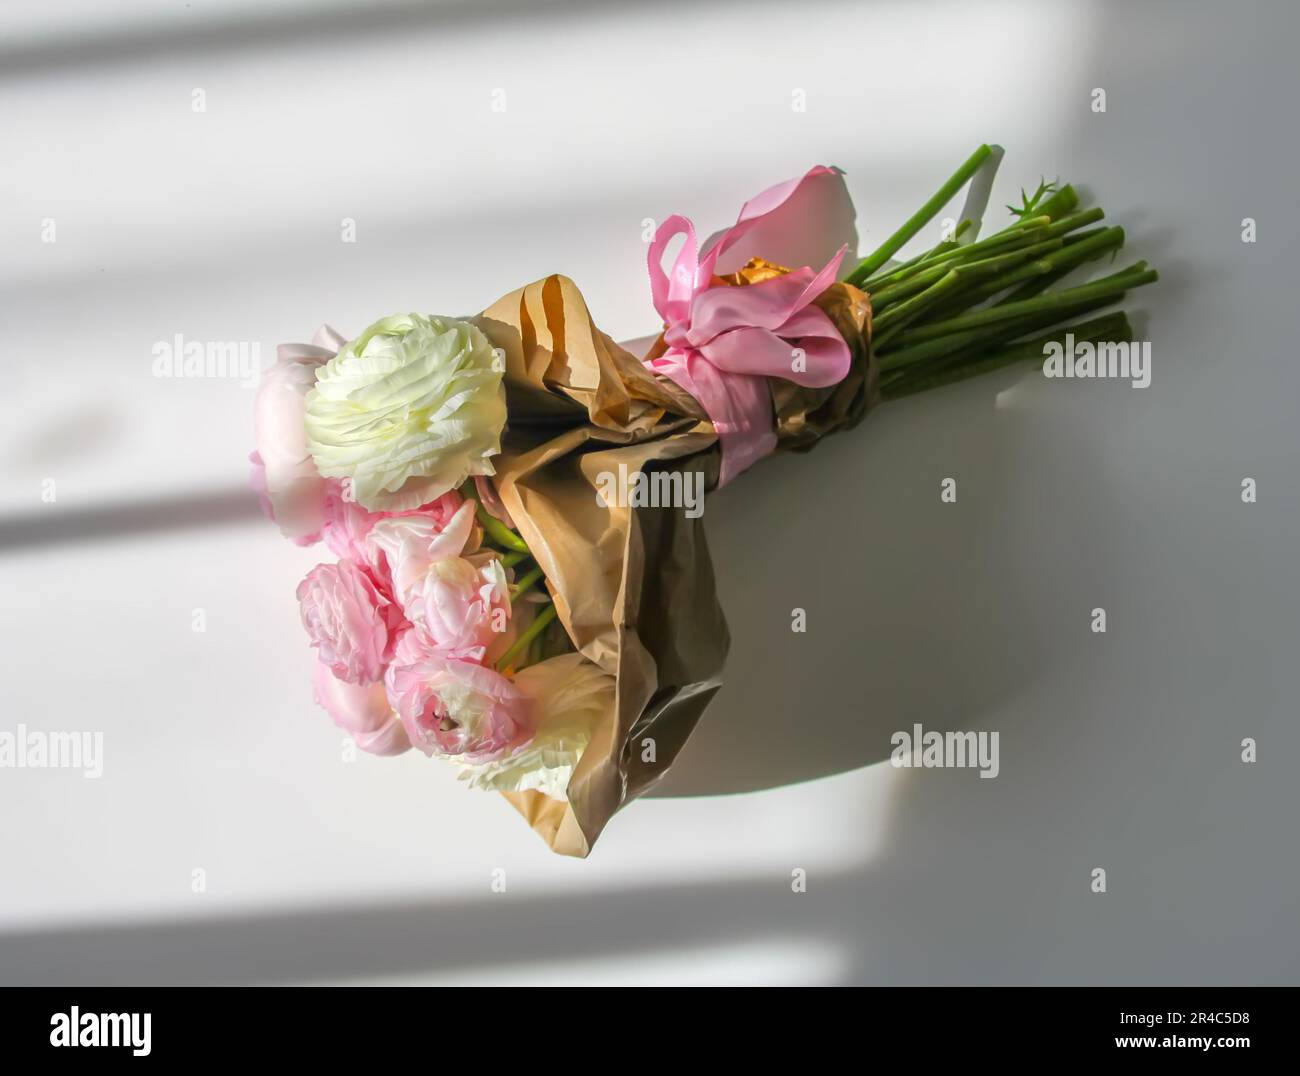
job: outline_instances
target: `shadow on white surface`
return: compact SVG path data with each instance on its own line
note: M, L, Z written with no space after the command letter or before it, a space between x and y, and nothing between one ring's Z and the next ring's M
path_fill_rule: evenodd
M78 928L0 935L0 984L13 985L246 984L361 981L394 982L543 979L596 975L622 983L643 981L644 963L679 953L695 954L679 962L675 982L719 983L734 980L739 968L730 961L758 956L764 982L810 979L822 983L846 980L857 958L833 927L851 891L822 885L822 894L796 894L766 878L747 877L716 883L645 885L632 890L518 897L508 893L479 898L284 910L265 915L224 916L211 919ZM621 974L609 964L615 959L624 966Z

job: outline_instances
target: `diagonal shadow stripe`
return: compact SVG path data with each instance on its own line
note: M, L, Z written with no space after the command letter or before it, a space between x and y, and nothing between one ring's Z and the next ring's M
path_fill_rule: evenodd
M46 511L0 519L0 551L46 547L152 533L240 524L262 518L255 493L248 489L232 488L210 492L148 499L84 509L52 505Z
M266 11L251 16L243 10L224 17L210 17L187 27L174 22L157 26L132 25L122 29L81 36L63 34L36 42L0 45L0 83L67 69L85 70L233 52L249 55L260 52L279 52L301 46L314 46L329 38L347 42L394 36L422 28L446 30L495 22L515 27L525 20L580 20L582 16L608 14L612 6L604 0L562 0L544 3L539 0L444 0L440 3L389 1L311 10L300 8ZM659 0L654 6L657 11L697 9L699 4L687 0Z
M290 983L468 970L653 953L669 949L777 940L796 943L806 939L845 949L845 975L850 974L860 954L845 945L840 924L860 913L861 893L852 875L820 876L807 893L792 894L788 878L778 873L728 882L522 898L515 893L489 893L486 881L481 899L397 903L122 926L92 926L0 935L0 985L168 985Z

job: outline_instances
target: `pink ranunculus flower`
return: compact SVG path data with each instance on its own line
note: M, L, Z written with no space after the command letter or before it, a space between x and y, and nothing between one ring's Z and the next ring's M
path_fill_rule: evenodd
M411 513L380 519L371 526L365 543L370 561L384 566L394 597L426 646L450 656L482 663L487 652L507 628L511 610L507 579L499 559L481 554L462 555L474 544L474 504L465 501L447 518L444 504L441 513Z
M341 559L349 559L368 566L381 585L387 585L391 573L380 549L367 539L376 524L385 519L416 518L423 520L433 533L445 531L464 501L458 492L451 491L429 504L414 510L398 513L368 511L353 499L346 483L331 479L327 481L323 510L322 536L327 547Z
M340 679L353 684L373 683L382 679L404 621L399 608L386 598L369 574L353 561L345 560L335 564L319 564L309 572L297 589L302 621L323 663Z
M296 544L302 546L310 546L320 540L321 534L319 528L313 529L311 522L315 517L318 498L309 483L296 487L293 494L286 496L283 491L274 499L270 496L265 465L259 452L255 451L249 455L250 469L249 484L258 497L262 513L267 519L281 527L282 533ZM301 511L298 506L300 500L306 505Z
M277 362L262 374L254 405L255 452L250 458L254 469L250 480L260 499L265 513L280 526L282 533L301 544L312 544L320 535L325 485L307 448L305 425L306 395L314 386L318 370L332 357L345 340L327 326L318 331L312 344L282 344L277 350Z
M474 662L447 656L427 647L412 630L403 635L386 676L389 699L400 716L411 744L428 755L450 756L466 764L498 761L529 742L533 736L533 704L510 680L494 670Z
M391 580L393 594L403 609L416 609L420 602L420 594L432 563L446 557L459 557L472 551L476 544L475 510L473 502L463 500L448 517L441 498L433 504L441 506L438 511L427 513L422 511L388 516L378 519L369 528L364 542L367 562L385 564L384 575Z
M403 753L411 746L400 717L392 710L383 683L352 684L340 679L322 662L317 661L314 674L314 692L316 700L330 715L336 725L350 734L360 749L371 754L389 756Z
M511 612L507 578L499 558L481 555L472 559L449 557L432 561L424 578L412 586L405 607L406 615L426 643L445 654L482 662L489 648L507 628Z

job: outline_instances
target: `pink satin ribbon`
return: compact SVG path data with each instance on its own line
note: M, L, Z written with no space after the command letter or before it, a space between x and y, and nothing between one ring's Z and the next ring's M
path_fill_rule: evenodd
M700 256L693 224L679 214L669 217L657 230L648 255L653 303L665 324L666 353L647 362L647 367L671 379L700 402L716 429L723 450L719 485L724 485L776 448L777 439L771 394L766 378L782 378L810 388L836 385L850 371L851 351L827 315L811 303L835 281L847 243L818 272L805 265L779 277L747 286L713 286L711 282L718 260L753 228L793 196L806 181L830 174L839 178L833 170L818 166L802 177L770 188L745 204L736 225L720 235ZM682 233L686 239L669 272L661 264L669 242Z

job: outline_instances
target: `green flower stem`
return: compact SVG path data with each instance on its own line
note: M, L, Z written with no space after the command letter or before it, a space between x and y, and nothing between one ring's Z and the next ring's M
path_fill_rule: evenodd
M912 267L922 262L926 262L940 254L960 248L964 245L960 242L962 236L973 226L973 222L969 220L963 220L958 225L952 238L943 240L930 250L922 253L913 258L894 267L891 273Z
M1078 194L1070 184L1066 184L1060 187L1034 210L1035 215L1049 215L1055 220L1059 220L1076 209L1079 203Z
M922 207L876 250L859 264L847 279L850 284L856 285L866 281L898 251L905 243L918 233L979 170L993 153L993 147L986 144L980 146Z
M1041 258L1037 258L987 282L980 282L968 292L963 292L959 300L934 312L935 320L949 318L1010 287L1047 275L1062 276L1085 262L1095 260L1122 247L1125 237L1124 229L1112 226L1081 234L1079 241L1065 245ZM1053 242L1065 243L1059 239Z
M953 237L942 241L929 251L923 253L896 267L891 272L910 267L920 262L926 261L948 251L957 249L963 245L959 241L961 236L975 223L969 220L963 220L959 224Z
M963 279L959 269L949 269L942 278L911 298L895 305L873 322L873 339L877 349L884 347L890 338L895 335L923 313L963 284Z
M1078 305L1064 312L1050 312L970 331L957 337L946 337L917 347L933 349L928 356L882 371L881 389L887 391L906 381L928 377L962 364L974 361L1001 348L1013 345L1031 334L1053 330L1064 321L1085 315L1112 305L1116 300L1112 298L1103 298Z
M1065 235L1089 224L1102 220L1105 214L1101 206L1092 208L1056 218L1046 228L1047 234L1052 237Z
M1030 280L1011 291L994 305L1002 305L1006 303L1024 300L1039 294L1074 271L1079 263L1069 262ZM1078 233L1066 237L1064 241L1067 248L1077 245L1090 239L1104 229L1097 229Z
M904 263L882 268L894 253L932 219L995 150L983 146L919 211L846 279L872 296L873 349L879 361L881 393L887 400L968 377L1016 361L1042 355L1043 346L1073 331L1077 340L1098 342L1132 336L1126 315L1112 311L1067 328L1062 323L1114 306L1131 289L1159 279L1144 261L1100 279L1055 291L1051 287L1084 264L1115 253L1123 247L1126 235L1121 227L1086 227L1105 219L1102 208L1079 209L1079 194L1069 183L1052 190L1042 183L1007 227L982 240L959 242L966 229ZM963 221L975 230L979 222Z
M1048 217L1035 217L1022 228L1011 230L968 244L939 244L934 251L895 268L858 286L873 294L877 291L906 279L914 273L948 262L986 257L994 253L1005 253L1009 250L1043 239L1052 223Z
M1105 212L1098 207L1076 213L1072 211L1079 199L1071 186L1068 195L1058 202L1053 198L1044 203L1044 209L1050 206L1056 215L1049 215L1043 210L1036 210L1033 217L1023 218L986 239L964 245L953 242L941 243L932 250L859 286L873 295L883 288L898 283L917 271L928 269L948 260L967 260L977 256L984 257L991 253L1061 236L1103 218Z
M1081 315L1111 304L1119 296L1109 296L1082 303L1064 310L1051 310L942 337L892 351L879 360L883 384L891 375L896 377L904 370L935 362L946 365L948 361L959 361L986 350L1012 341L1028 332L1049 328L1063 319Z
M1046 216L1055 221L1061 220L1077 208L1079 201L1078 194L1071 185L1067 184L1057 190L1032 210L1034 217ZM1024 226L1018 219L996 234L1013 231Z
M459 492L463 498L474 501L476 518L483 528L488 539L494 542L500 548L528 555L530 551L526 543L515 531L508 527L489 512L480 500L474 478L469 478L460 486Z
M1084 285L1018 302L973 311L950 319L909 330L904 339L909 343L919 343L965 330L1029 315L1067 309L1080 303L1105 297L1114 298L1128 290L1158 280L1158 272L1145 268L1145 263L1139 263L1126 270Z
M504 568L511 568L529 558L531 554L520 551L513 551L504 554L500 559Z
M1008 253L974 261L961 261L952 269L946 263L920 271L899 283L871 294L873 314L906 297L923 290L949 272L960 271L983 275L995 275L1005 269L1019 265L1027 260L1063 247L1064 240L1057 238L1041 243L1033 244Z
M1056 315L1041 315L1033 322L1024 322L1011 329L997 333L985 329L980 339L966 345L955 351L946 351L925 361L911 363L906 366L889 371L881 377L882 395L897 394L902 387L918 381L928 382L957 368L976 363L995 353L1000 353L1005 349L1019 346L1027 340L1040 334L1061 331L1061 322L1083 315L1110 304L1106 300L1073 310L1066 318Z
M1032 244L1065 236L1069 233L1103 218L1105 213L1100 207L1069 214L1056 219L1043 215L1026 218L986 239L965 245L951 244L945 251L936 246L934 253L923 255L861 286L874 297L880 291L906 280L918 272L927 271L944 263L986 258L994 253L1003 254Z
M511 589L511 600L512 604L517 601L533 587L544 576L541 567L535 567L521 578Z
M1076 342L1100 343L1131 340L1133 331L1126 314L1120 311L1087 322L1057 328L1039 337L987 352L972 360L945 367L930 375L900 378L896 384L882 390L885 400L897 399L988 372L1016 362L1044 358L1044 348L1051 342L1063 342L1066 332L1072 333Z
M924 269L944 260L967 260L977 255L983 258L994 252L1004 253L1008 250L1019 249L1027 245L1065 236L1069 233L1103 218L1105 213L1099 206L1087 210L1070 214L1055 220L1045 215L1038 215L1024 220L985 239L937 257L925 264Z
M954 240L945 240L930 250L896 266L873 280L857 286L864 290L874 290L885 282L904 278L913 270L924 268L923 264L940 255L962 247Z
M555 618L557 614L556 608L553 602L547 604L537 615L530 625L517 637L513 643L495 664L498 670L508 669L515 658L525 651L534 639L538 637Z
M1088 210L1070 214L1055 220L1045 216L1036 216L968 247L963 251L956 252L956 256L964 260L976 253L986 256L981 250L1002 252L1004 247L1009 250L1022 249L1027 245L1066 236L1080 228L1103 219L1105 213L1099 206Z
M1031 298L1042 293L1052 285L1070 274L1078 265L1070 264L1039 275L1012 290L1004 297L994 304L998 306Z
M476 506L476 517L489 537L499 545L506 549L526 554L530 552L528 546L520 536L491 514L482 503L478 502Z

